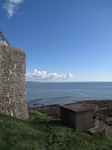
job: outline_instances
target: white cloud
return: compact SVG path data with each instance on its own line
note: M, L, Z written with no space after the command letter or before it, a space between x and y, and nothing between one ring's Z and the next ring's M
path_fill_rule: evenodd
M23 2L23 0L9 0L10 3L18 4Z
M26 81L50 81L48 82L53 81L73 81L75 77L75 76L70 73L68 75L62 74L53 73L47 74L47 72L45 71L39 71L36 69L34 69L33 73L26 73Z
M6 0L4 4L3 3L3 8L7 11L9 19L11 17L12 17L15 12L18 8L19 4L23 2L25 0Z
M70 72L68 75L68 78L73 78L74 77Z

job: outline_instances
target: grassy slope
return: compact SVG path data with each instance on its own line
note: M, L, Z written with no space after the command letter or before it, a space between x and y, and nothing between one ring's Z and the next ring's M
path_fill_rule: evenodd
M6 115L0 114L0 150L27 150L31 149L36 150L111 150L112 148L112 133L109 134L111 135L104 136L92 135L86 132L76 132L72 129L62 125L60 122L52 119L50 119L43 114L36 112L29 111L29 115L30 115L29 119L26 121L22 121L12 117Z

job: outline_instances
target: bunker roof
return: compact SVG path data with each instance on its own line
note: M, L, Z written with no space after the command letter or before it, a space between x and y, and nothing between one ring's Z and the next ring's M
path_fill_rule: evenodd
M61 108L63 108L73 111L77 113L90 111L94 111L93 112L97 110L98 106L94 104L87 104L78 103L74 104L69 104L61 106Z

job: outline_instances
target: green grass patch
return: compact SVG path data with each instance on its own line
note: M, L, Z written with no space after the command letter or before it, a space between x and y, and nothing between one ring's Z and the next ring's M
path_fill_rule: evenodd
M48 117L41 113L37 112L29 111L29 119L24 121L2 114L0 114L0 150L111 150L112 148L112 134L110 131L107 136L92 135L87 132L76 132L75 130L65 126L59 121L53 119L49 119Z

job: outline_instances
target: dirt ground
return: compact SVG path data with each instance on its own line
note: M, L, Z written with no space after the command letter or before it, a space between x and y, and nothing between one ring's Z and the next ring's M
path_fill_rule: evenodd
M86 101L82 101L78 103L90 104L94 104L98 105L98 109L99 108L97 112L96 111L95 116L97 116L99 120L102 120L104 122L112 129L112 100L107 100L97 101L93 100L90 100ZM38 111L47 115L48 117L58 119L59 121L60 117L60 105L47 105L49 106L38 107L40 108L35 108L32 110L37 111Z

